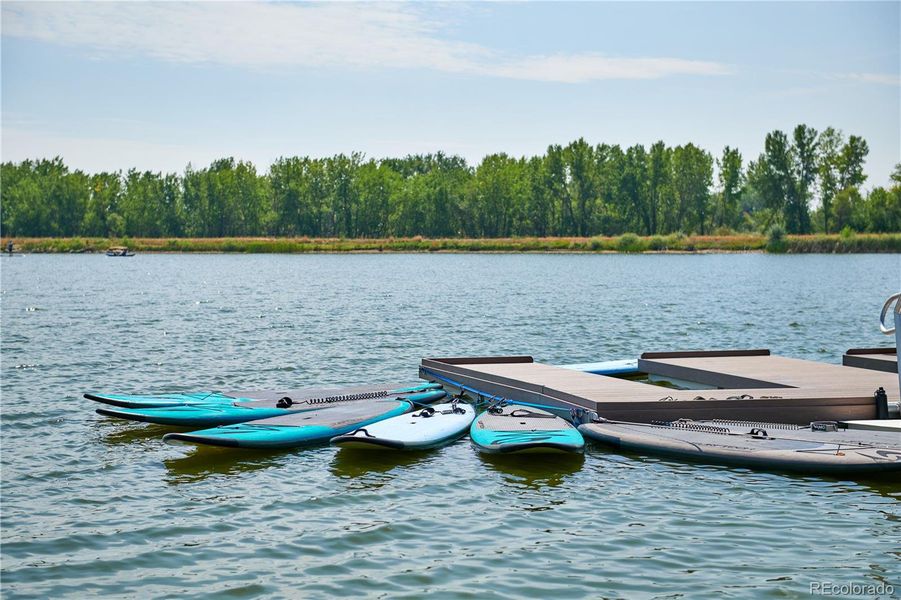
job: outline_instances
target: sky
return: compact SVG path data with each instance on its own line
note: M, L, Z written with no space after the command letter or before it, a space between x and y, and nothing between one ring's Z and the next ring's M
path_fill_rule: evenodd
M428 3L154 2L3 2L0 26L0 153L4 161L61 156L69 166L93 172L124 169L182 172L188 163L201 167L222 156L253 161L262 172L279 156L326 156L357 151L374 158L440 151L464 156L472 165L493 152L530 156L581 137L592 143L698 145L719 156L724 146L738 147L747 162L761 153L766 132L805 123L819 130L831 126L869 141L868 186L885 184L901 157L901 2L834 2Z

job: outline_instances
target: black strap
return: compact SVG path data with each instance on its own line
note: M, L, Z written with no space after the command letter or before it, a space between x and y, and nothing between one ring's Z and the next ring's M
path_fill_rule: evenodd
M506 416L515 417L544 418L548 418L552 419L557 418L555 415L544 413L538 413L531 411L527 409L516 409L512 411Z

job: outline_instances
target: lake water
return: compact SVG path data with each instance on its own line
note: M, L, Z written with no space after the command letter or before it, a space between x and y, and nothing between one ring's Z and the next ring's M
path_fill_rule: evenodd
M813 256L709 255L142 255L124 260L81 254L2 259L2 589L4 597L297 597L484 598L807 597L811 583L892 584L901 593L901 481L790 476L624 455L593 446L579 459L498 460L479 456L465 439L435 452L358 459L326 447L275 453L171 447L160 442L164 428L119 422L96 415L82 392L268 388L416 380L418 360L425 356L524 354L554 364L631 357L648 350L768 346L776 353L836 363L849 346L885 346L892 340L878 332L878 313L886 297L901 286L901 258L897 255Z

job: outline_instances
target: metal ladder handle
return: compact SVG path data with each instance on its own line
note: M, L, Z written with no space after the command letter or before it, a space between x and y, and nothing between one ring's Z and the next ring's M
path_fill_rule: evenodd
M901 292L891 295L883 306L880 316L880 331L887 335L895 333L895 327L887 327L885 323L885 318L890 309L892 302L896 301L894 312L897 315L901 315Z

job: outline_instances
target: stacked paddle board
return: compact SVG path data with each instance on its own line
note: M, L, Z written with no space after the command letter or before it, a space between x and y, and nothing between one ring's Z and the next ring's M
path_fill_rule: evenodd
M289 391L265 391L225 394L194 393L153 396L85 395L91 399L114 405L96 409L99 414L118 418L173 426L196 427L208 427L245 422L317 410L341 404L391 399L405 399L415 403L430 403L442 398L447 394L433 383L416 386L391 385L387 386L360 386L348 388L314 388Z

